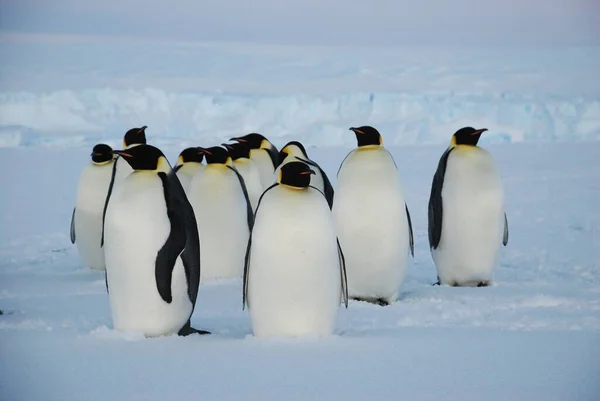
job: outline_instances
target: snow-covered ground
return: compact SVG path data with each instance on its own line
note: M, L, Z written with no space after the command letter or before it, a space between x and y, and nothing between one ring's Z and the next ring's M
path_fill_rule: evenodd
M356 301L340 311L334 337L326 339L262 340L252 337L248 313L241 309L241 283L238 279L202 285L192 325L212 331L213 335L149 339L113 331L103 274L81 268L76 249L69 241L69 223L79 171L89 156L90 147L0 149L0 308L6 312L0 319L0 400L306 400L310 399L337 400L597 400L600 390L600 142L575 142L571 143L529 143L484 145L497 158L506 188L511 241L503 251L492 288L432 287L436 275L427 245L427 203L432 175L446 144L394 147L390 148L400 168L416 235L415 258L411 260L398 303L385 308ZM335 171L352 145L327 149L308 148L309 155L323 166L335 186ZM174 161L180 147L164 147L168 157Z

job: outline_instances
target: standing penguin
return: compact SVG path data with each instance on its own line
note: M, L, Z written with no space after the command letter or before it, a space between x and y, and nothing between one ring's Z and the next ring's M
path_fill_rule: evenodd
M428 228L430 248L437 271L439 284L445 284L453 286L487 286L491 283L494 269L499 259L500 243L506 246L508 242L508 224L504 208L504 198L502 181L491 154L477 145L481 134L488 130L465 127L454 133L450 145L440 158L432 183L428 213Z
M204 167L202 163L204 155L197 147L190 147L183 150L178 157L174 170L182 185L187 194L190 182L194 175L202 171Z
M216 146L208 148L197 148L204 153L207 164L202 173L195 175L190 184L188 198L194 210L198 226L199 234L203 241L203 249L201 257L203 269L202 282L218 278L225 278L242 277L243 271L245 250L254 218L253 212L243 178L234 167L226 149Z
M106 279L114 327L118 330L143 332L148 337L174 334L185 335L193 333L207 334L209 333L191 328L190 319L195 306L200 281L200 247L196 222L193 211L177 177L163 153L156 147L149 145L141 145L117 152L134 170L114 191L104 224L105 239Z
M105 270L104 252L101 248L102 220L104 207L112 175L114 155L112 148L105 144L98 144L93 147L91 155L91 162L86 165L81 173L78 186L75 206L72 213L70 234L72 243L76 245L80 256L84 265L92 269Z
M309 159L304 146L299 141L290 141L283 147L279 153L278 159L280 163L275 172L275 176L277 177L279 169L285 164L295 160L299 160L308 164L315 169L315 174L311 179L310 185L313 186L323 192L330 207L331 208L333 204L334 190L324 170L315 162Z
M250 159L250 149L245 143L224 144L223 145L228 151L229 156L233 160L233 165L243 178L248 194L252 210L255 211L257 205L260 197L263 191L263 187L261 181L260 172L254 161Z
M115 186L118 186L133 170L129 164L127 163L120 162L120 157L117 155L113 164L112 175L104 205L103 216L103 223L104 221L105 215L110 202L110 198ZM129 129L124 136L123 141L124 148L129 149L136 146L142 145L147 143L145 133L146 126L141 126L143 127ZM104 233L102 233L101 240L101 246L103 246L104 240Z
M404 279L409 251L414 255L413 237L410 217L397 167L392 156L382 145L382 137L376 129L370 126L364 126L357 128L350 128L356 135L358 147L347 155L339 168L335 199L332 210L340 243L346 257L349 295L352 299L387 305L396 301L400 286Z
M263 188L268 188L273 182L273 174L278 164L278 150L269 140L259 133L251 133L244 136L229 139L246 144L250 149L250 157L258 166L261 176L261 181Z
M348 301L344 257L337 240L332 215L323 193L309 185L311 175L316 174L306 163L293 161L282 166L277 182L267 189L261 197L257 210L255 222L246 252L243 291L243 306L248 305L254 334L258 337L269 336L292 336L313 335L326 336L332 334L341 299L347 305Z

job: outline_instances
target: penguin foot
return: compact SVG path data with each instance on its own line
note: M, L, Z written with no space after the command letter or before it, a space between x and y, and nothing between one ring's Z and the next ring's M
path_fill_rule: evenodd
M374 304L381 306L385 306L390 305L390 303L387 299L383 298L367 298L355 297L351 297L350 299L358 301L366 302Z
M441 285L440 281L438 279L438 281L432 284L432 286L437 286Z
M477 287L486 287L490 285L491 283L488 281L482 281L477 284Z
M208 331L207 331L196 329L192 327L191 326L190 322L188 321L184 327L182 327L178 333L179 336L187 336L191 334L197 334L201 335L212 334Z

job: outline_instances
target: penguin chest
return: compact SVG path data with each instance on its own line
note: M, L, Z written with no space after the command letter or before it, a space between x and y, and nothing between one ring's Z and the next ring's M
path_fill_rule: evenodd
M252 149L250 153L251 160L255 162L258 168L260 174L262 187L266 188L273 183L273 174L275 169L273 163L269 154L267 150L263 149Z

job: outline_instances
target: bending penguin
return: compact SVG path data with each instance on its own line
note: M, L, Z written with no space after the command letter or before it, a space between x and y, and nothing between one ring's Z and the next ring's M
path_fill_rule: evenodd
M194 175L202 171L204 167L202 163L204 155L197 147L188 147L182 151L178 157L174 170L182 185L187 194L189 185Z
M372 126L363 126L358 128L350 128L356 135L358 147L347 155L339 168L335 199L332 210L340 243L346 257L346 265L348 276L348 291L351 299L370 302L384 306L396 301L400 286L404 280L409 252L414 255L413 236L410 215L406 204L398 170L391 154L383 147L381 134Z
M134 170L114 191L104 224L105 237L106 279L114 327L118 330L143 332L146 336L151 337L175 334L186 335L194 333L210 334L190 327L190 319L196 303L200 277L200 248L197 227L193 211L177 178L163 153L156 147L149 145L140 145L123 151L116 151Z
M340 303L348 304L344 256L337 240L332 215L323 193L309 185L311 176L316 173L306 163L293 161L282 166L277 182L268 188L262 195L257 209L255 222L247 248L245 260L243 295L243 307L248 306L254 335L258 337L273 336L299 336L308 335L327 336L333 332Z
M113 164L113 167L111 179L105 201L103 213L103 223L104 221L105 215L109 206L111 195L115 187L119 185L127 176L133 172L133 170L129 164L125 162L120 162L121 158L117 155ZM143 127L129 129L124 136L123 141L124 149L129 149L136 146L142 145L147 143L145 133L146 126L141 126ZM103 246L104 240L104 233L102 233L101 242L101 247Z
M250 148L243 143L226 144L224 143L221 145L227 148L229 157L232 159L233 165L243 178L247 190L250 203L253 211L255 211L259 199L263 191L261 180L260 172L254 161L250 159Z
M203 269L202 281L206 281L218 278L225 278L242 277L245 251L254 216L243 178L234 167L226 149L216 146L207 148L198 148L204 155L207 164L202 173L195 175L190 184L188 198L193 207L197 222L199 234L203 241L203 251L201 257Z
M487 286L491 283L494 269L498 262L501 242L505 247L508 242L508 223L504 208L504 198L502 181L491 154L477 145L481 134L488 130L464 127L454 133L450 145L440 158L432 183L428 211L428 229L430 248L437 271L438 283L454 286Z
M108 144L98 144L93 147L91 155L91 162L85 165L81 173L77 190L76 201L71 220L70 235L71 242L76 245L84 266L94 269L101 270L105 269L104 251L101 247L102 225L103 211L112 176L114 157L113 149Z
M250 157L258 166L261 176L261 183L264 188L268 188L273 182L273 174L278 164L278 149L265 137L258 133L251 133L241 137L231 138L230 140L243 143L250 147Z
M291 141L284 146L279 153L278 159L280 164L275 171L275 175L277 176L281 166L292 161L297 160L304 162L308 164L315 169L315 175L312 176L310 184L324 193L325 196L330 208L331 208L333 204L334 190L326 174L320 166L314 161L310 160L304 147L299 141Z

